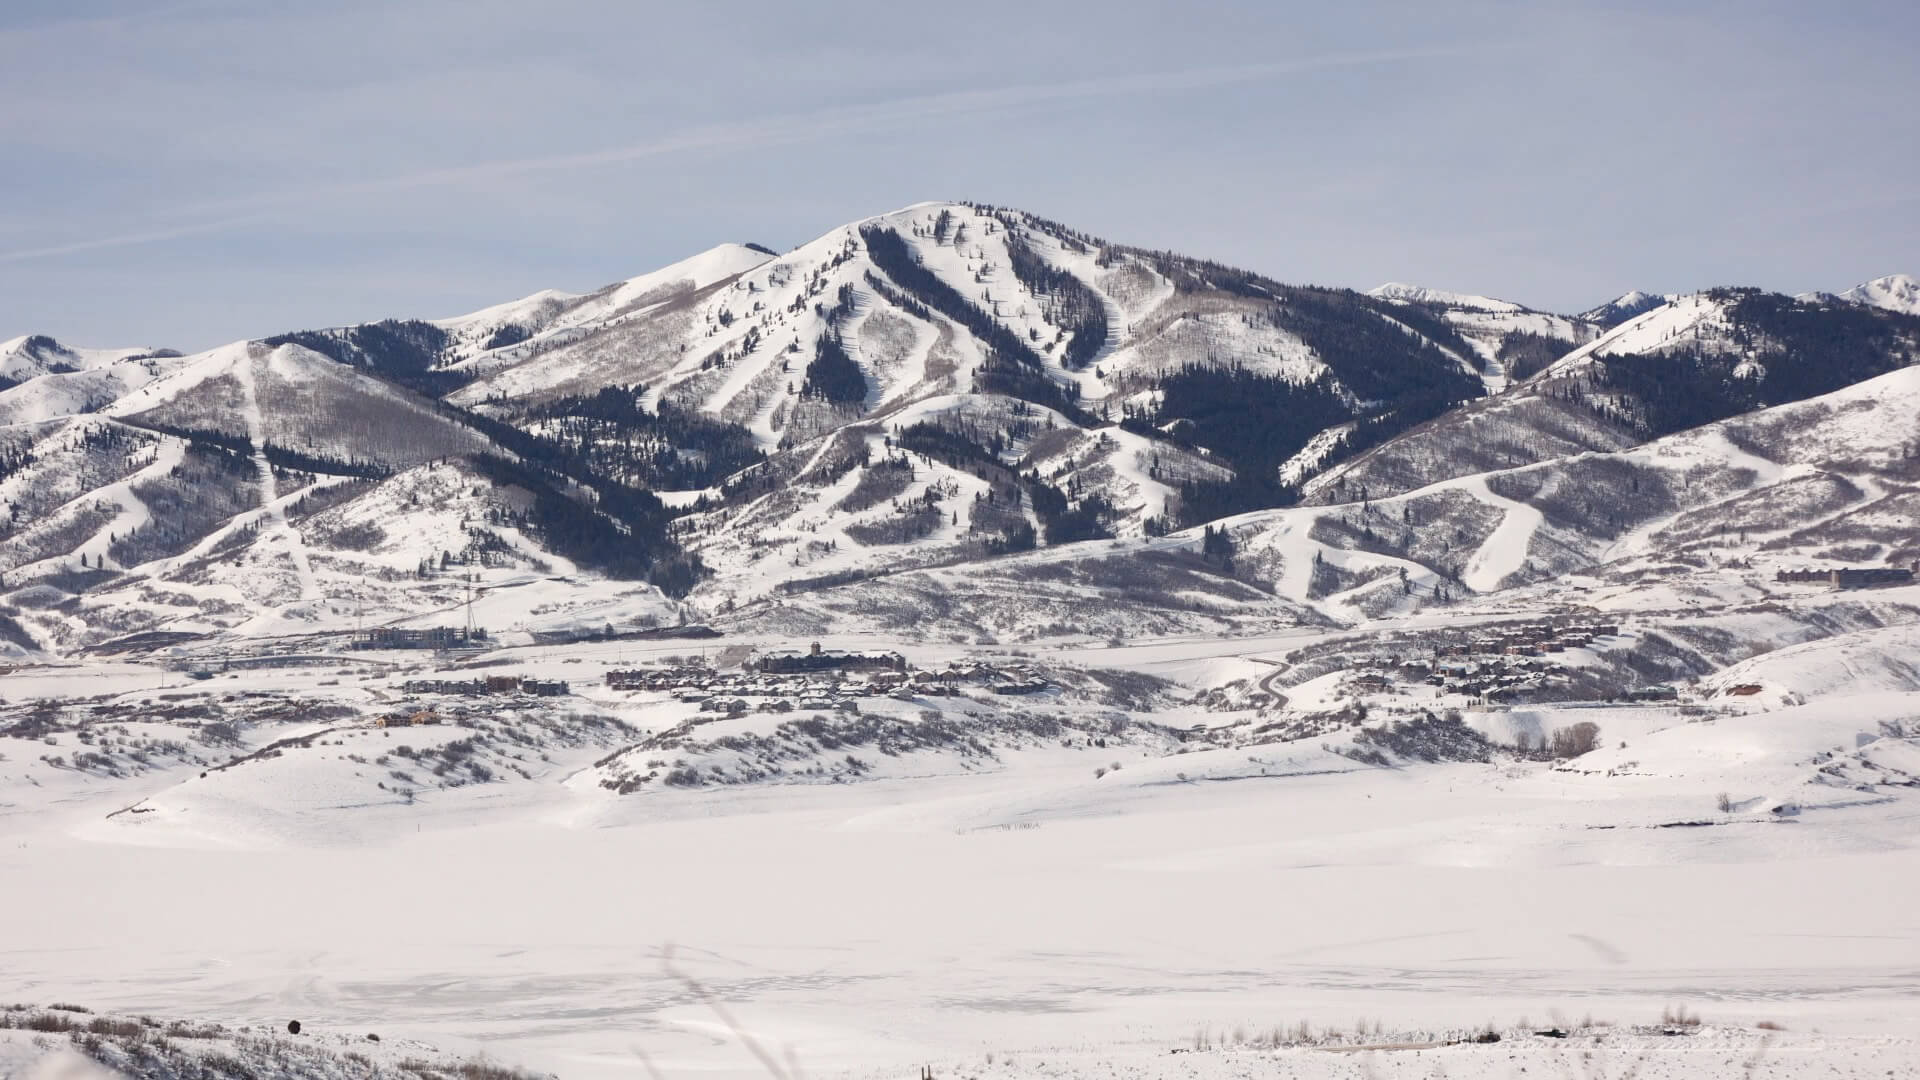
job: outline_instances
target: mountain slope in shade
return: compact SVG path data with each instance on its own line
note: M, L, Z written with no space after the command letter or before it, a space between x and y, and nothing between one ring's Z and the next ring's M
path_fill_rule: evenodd
M1560 354L1595 337L1600 328L1584 317L1574 318L1537 311L1506 300L1390 282L1371 290L1369 294L1406 307L1424 308L1456 330L1473 351L1472 364L1490 394L1531 376Z
M1920 360L1920 320L1901 314L1849 306L1838 309L1750 289L1725 289L1675 298L1619 325L1554 362L1528 380L1494 396L1472 402L1320 474L1303 489L1309 501L1336 502L1395 494L1453 477L1548 460L1585 451L1610 451L1750 410L1829 392Z

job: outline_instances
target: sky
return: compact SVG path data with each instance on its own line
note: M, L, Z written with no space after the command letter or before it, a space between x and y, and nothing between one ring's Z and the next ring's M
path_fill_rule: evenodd
M1579 311L1632 288L1669 293L1726 284L1837 290L1882 274L1920 272L1920 4L1902 3L1382 2L854 2L590 3L561 0L337 0L331 2L7 0L0 13L0 337L46 332L74 345L198 348L282 331L395 317L446 317L549 287L582 292L732 240L785 250L850 221L928 199L965 199L1027 209L1111 240L1205 257L1292 282L1367 288L1391 280L1504 297L1549 310Z

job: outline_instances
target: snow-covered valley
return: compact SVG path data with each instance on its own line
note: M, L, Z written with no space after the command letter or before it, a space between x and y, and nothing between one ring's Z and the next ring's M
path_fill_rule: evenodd
M191 679L135 662L18 669L6 677L4 909L9 996L222 1023L394 1037L570 1076L630 1074L645 1057L667 1074L758 1075L765 1070L713 1006L810 1075L884 1075L924 1063L961 1076L1279 1069L1286 1075L1415 1075L1584 1059L1614 1075L1708 1075L1701 1063L1763 1057L1780 1076L1814 1065L1864 1077L1910 1062L1916 1046L1913 816L1920 787L1920 686L1909 625L1824 639L1738 663L1672 702L1484 705L1426 684L1356 678L1352 667L1271 688L1293 700L1231 699L1239 675L1311 664L1328 631L1239 640L1209 634L1129 645L1009 651L905 645L910 668L935 672L987 660L998 673L957 679L958 692L899 693L857 681L769 688L726 673L725 653L770 641L624 642L510 649L471 658L474 674L568 680L565 699L405 690L445 662L385 671L333 658ZM653 670L680 684L739 685L745 708L703 709L727 693L607 688L607 672ZM1336 1054L1302 1045L1432 1043L1474 1038L1492 1025L1503 1043ZM1531 749L1584 722L1598 725L1593 748L1567 759ZM670 774L622 793L638 755ZM1576 1045L1521 1034L1593 1021ZM1661 1036L1661 1015L1681 1007L1706 1023ZM1048 684L1034 693L996 693L1016 672ZM865 637L827 640L829 649L882 645ZM789 714L759 707L819 695Z

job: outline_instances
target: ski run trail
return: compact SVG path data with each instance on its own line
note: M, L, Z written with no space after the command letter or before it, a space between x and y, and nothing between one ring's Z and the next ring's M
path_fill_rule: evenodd
M1476 498L1506 511L1501 523L1476 552L1462 577L1463 582L1478 593L1496 591L1503 580L1524 567L1532 539L1544 521L1544 515L1537 509L1496 494L1489 488L1484 477L1475 477L1460 485Z
M244 413L255 466L258 472L261 504L265 511L263 519L279 543L285 544L299 582L302 602L315 602L324 598L311 565L303 539L290 524L280 499L272 467L264 452L267 438L265 419L260 405L252 357L247 357L233 367L244 396Z

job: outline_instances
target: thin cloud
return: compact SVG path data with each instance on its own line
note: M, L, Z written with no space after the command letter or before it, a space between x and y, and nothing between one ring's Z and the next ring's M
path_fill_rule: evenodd
M814 142L835 136L896 127L933 118L1008 111L1060 103L1148 93L1206 89L1268 80L1286 75L1475 54L1512 46L1495 43L1339 53L1259 64L1153 72L979 90L952 91L705 126L651 140L589 151L479 162L329 186L286 190L180 207L169 216L224 215L216 219L37 248L0 252L0 262L11 262L114 247L144 244L238 227L261 221L261 213L345 198L446 186L532 174L597 168L683 153Z
M225 231L269 220L269 215L253 214L187 224L175 227L155 229L34 248L26 248L0 252L0 263L17 262L102 249L140 245L196 235Z
M172 5L101 15L66 15L9 26L0 26L0 41L15 40L31 40L55 35L135 28L148 23L168 20L183 14L220 10L231 11L243 9L235 0L183 0Z

